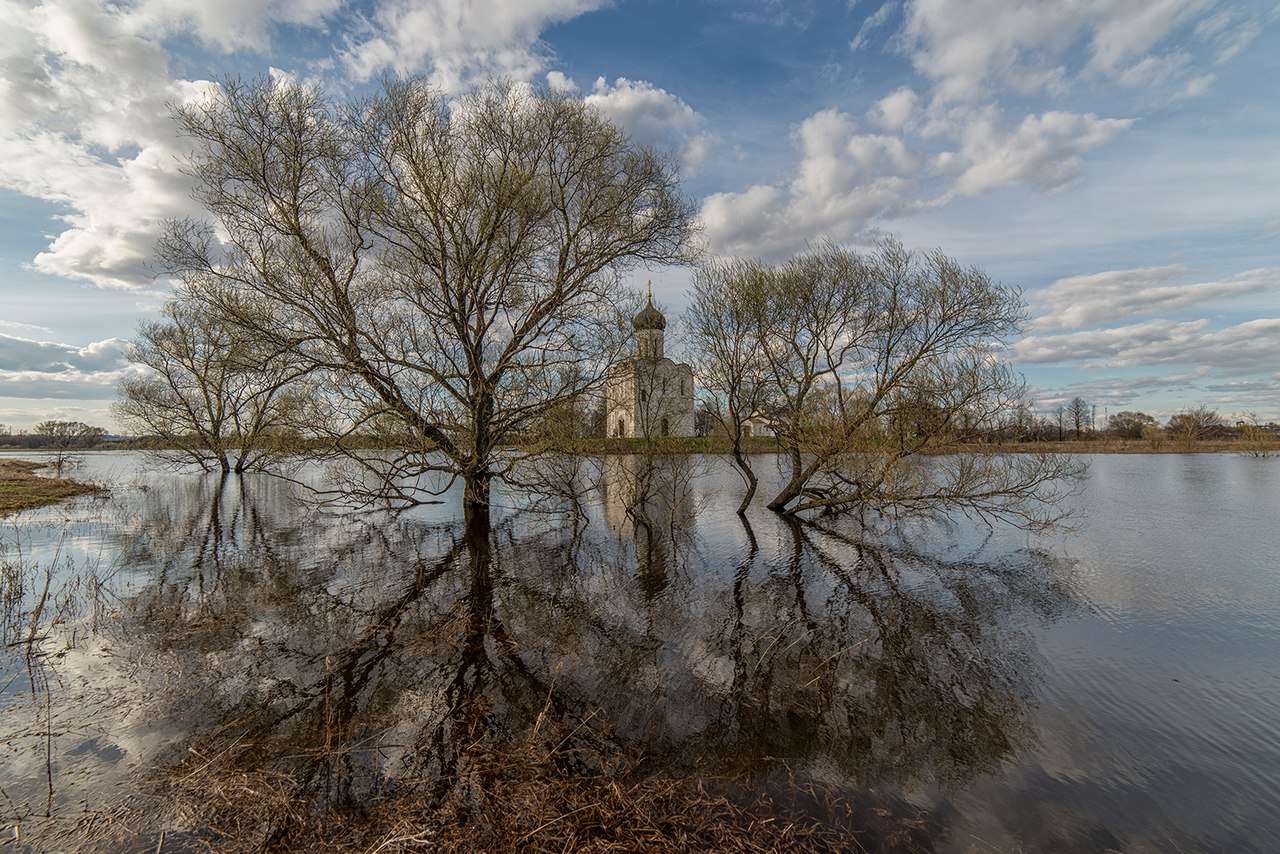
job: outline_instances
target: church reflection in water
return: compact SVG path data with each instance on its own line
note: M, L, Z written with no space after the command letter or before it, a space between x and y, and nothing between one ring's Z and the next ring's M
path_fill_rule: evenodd
M816 779L836 798L871 803L869 815L919 816L907 805L922 791L951 790L999 767L1035 738L1028 717L1041 669L1028 621L1049 620L1076 605L1056 566L1042 554L1022 553L991 560L932 558L896 538L888 546L838 522L738 516L698 505L689 459L659 460L638 456L605 461L607 490L588 526L515 513L496 523L488 539L469 538L460 528L383 518L326 518L323 526L265 479L146 501L118 545L134 565L153 569L155 580L127 606L128 636L185 675L152 690L148 715L183 722L185 735L170 746L146 786L159 797L133 815L140 839L156 840L143 829L209 822L225 834L256 832L283 845L314 814L349 815L406 803L482 827L521 797L518 778L695 780L742 800Z

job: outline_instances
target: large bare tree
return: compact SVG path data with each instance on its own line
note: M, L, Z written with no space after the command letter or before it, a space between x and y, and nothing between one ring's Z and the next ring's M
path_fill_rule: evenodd
M959 453L959 426L991 421L1023 404L1021 380L997 357L997 347L1018 329L1023 315L1020 293L938 252L919 254L887 239L866 255L828 241L781 264L736 263L701 274L690 318L691 333L703 349L705 384L732 435L748 417L766 422L777 437L785 461L784 484L767 505L778 512L856 508L898 513L954 508L1031 524L1056 517L1055 503L1078 467L1059 456L976 457ZM749 472L748 460L738 453L734 461Z
M510 472L509 443L596 387L625 343L617 310L622 272L636 264L680 260L693 222L693 206L680 192L672 162L641 146L580 99L512 84L492 84L467 97L451 101L419 79L388 79L377 96L337 105L316 89L277 81L227 82L205 101L177 109L181 129L196 143L189 167L211 220L173 223L159 253L165 268L254 335L303 361L324 383L326 406L319 420L379 494L410 502L461 477L468 520L488 520L491 481ZM352 437L383 439L379 453L362 452Z

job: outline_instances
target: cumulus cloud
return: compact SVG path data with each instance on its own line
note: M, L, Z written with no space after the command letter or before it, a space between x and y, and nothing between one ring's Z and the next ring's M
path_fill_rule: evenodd
M1021 185L1052 192L1076 178L1082 152L1102 144L1128 128L1132 122L1057 111L1028 116L1015 128L1004 128L994 107L951 116L952 128L934 128L935 134L950 130L959 135L957 148L929 157L907 142L910 137L902 126L909 123L916 104L910 88L892 93L872 108L868 119L882 128L900 126L897 133L866 132L850 115L834 109L819 111L803 121L791 135L801 157L793 180L785 187L755 185L741 192L712 194L705 200L701 216L714 252L775 255L789 252L820 235L849 239L873 229L877 220L947 203L950 199Z
M190 32L202 41L223 51L243 49L265 52L271 47L271 32L276 25L321 26L341 9L346 0L217 0L141 0L133 4L130 17L139 31Z
M547 53L539 38L541 30L549 24L571 18L606 5L609 0L379 0L361 32L351 37L342 57L354 78L364 81L384 70L428 74L435 84L450 91L466 87L478 79L498 75L530 80L544 66Z
M830 108L806 118L792 134L801 157L797 173L786 189L758 184L741 192L712 194L703 202L702 220L713 250L719 253L779 255L790 251L820 235L848 238L865 229L874 218L904 207L911 197L912 182L923 160L896 136L862 132L852 116Z
M961 134L961 145L958 150L940 155L936 161L939 169L957 174L953 192L958 195L973 195L1022 183L1046 192L1058 189L1072 181L1079 167L1081 153L1109 141L1133 125L1130 119L1101 119L1091 113L1082 115L1059 111L1050 112L1027 116L1015 130L1005 131L988 117L979 118L967 123Z
M611 83L602 77L596 80L585 101L607 115L640 144L672 151L678 155L687 174L698 172L717 138L704 130L705 119L684 101L671 93L648 82L618 78ZM548 75L548 82L554 88L570 91L576 90L575 84L561 73L556 76Z
M1184 270L1176 265L1103 272L1060 279L1035 294L1032 300L1032 308L1036 315L1032 328L1038 331L1068 329L1118 321L1132 317L1174 311L1213 300L1235 297L1274 287L1280 279L1280 269L1268 268L1249 270L1221 280L1187 284L1171 284L1172 280L1184 276Z
M900 131L912 123L918 108L919 98L911 88L905 86L898 89L876 102L868 112L867 119L883 130L892 133Z
M229 0L213 4L199 0L53 0L41 3L2 0L6 21L0 42L0 187L61 206L60 228L30 263L36 271L84 280L103 287L136 288L150 279L147 267L162 220L198 213L190 197L190 181L178 171L184 145L176 136L167 104L185 102L205 92L211 83L173 79L169 68L168 39L194 38L217 50L269 50L273 32L280 27L328 27L346 0ZM438 84L455 88L476 77L502 73L525 78L544 63L537 36L542 26L600 6L607 0L488 0L482 2L381 0L367 17L344 21L347 67L362 78L386 69L429 72ZM679 129L699 117L690 110L692 118L673 115L685 159L691 166L707 154L710 136ZM673 105L688 106L657 89Z
M159 44L135 32L134 6L110 7L80 0L64 3L33 6L10 4L9 25L0 46L0 61L6 69L6 83L0 91L0 186L63 206L66 227L32 263L37 270L87 280L102 286L134 287L149 278L143 265L151 253L159 221L191 210L187 181L177 170L178 149L166 103L189 98L201 85L170 80L165 52Z

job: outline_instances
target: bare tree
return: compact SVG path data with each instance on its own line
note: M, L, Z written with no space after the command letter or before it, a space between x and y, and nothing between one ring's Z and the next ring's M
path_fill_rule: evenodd
M1117 413L1109 419L1107 430L1119 438L1126 439L1142 439L1145 429L1157 427L1156 419L1146 413L1138 411L1122 411Z
M1240 446L1243 452L1256 457L1266 457L1280 452L1280 433L1274 429L1276 425L1272 424L1263 424L1254 412L1245 413L1237 425L1239 434Z
M710 289L691 325L715 345L706 351L707 375L728 377L752 387L751 395L730 404L725 380L707 385L731 419L751 410L765 412L784 453L788 479L767 506L788 513L853 507L888 512L912 512L952 507L1033 525L1057 517L1056 502L1080 467L1066 458L1052 455L1009 457L936 456L943 451L958 452L957 427L992 421L1025 405L1021 380L996 358L995 347L1018 329L1023 315L1019 291L995 283L978 269L964 267L939 252L917 254L888 239L866 256L829 242L773 268L756 263L725 267L701 277Z
M1223 427L1223 420L1216 411L1206 405L1201 405L1194 408L1185 409L1170 417L1166 427L1168 433L1189 448L1199 441L1212 438L1220 433Z
M679 260L693 221L693 206L679 193L673 164L640 146L579 98L497 83L453 103L418 79L385 81L381 94L338 106L315 89L278 81L227 82L209 100L177 110L180 127L197 145L189 164L200 200L217 223L173 223L160 251L164 267L258 338L300 360L323 384L322 424L364 476L370 495L412 503L462 478L467 519L487 523L491 481L511 471L510 443L556 408L596 387L625 341L617 310L621 273L636 263ZM372 434L383 447L374 454L363 448Z
M46 420L36 425L33 432L38 438L40 447L49 449L53 454L53 466L59 476L68 465L77 465L79 461L72 452L76 450L89 448L101 441L107 434L105 429L78 421Z
M149 374L123 379L113 412L133 430L158 438L167 446L158 453L173 461L192 461L206 471L239 472L266 468L283 455L297 451L296 429L311 398L306 383L298 379L303 370L287 353L276 352L245 336L236 323L181 296L165 304L163 321L143 323L129 353L132 360L149 369Z
M1068 422L1072 427L1077 440L1082 439L1085 432L1092 430L1092 410L1090 404L1082 398L1077 396L1068 403L1066 409L1066 415Z
M762 297L774 272L760 261L731 260L711 263L700 268L693 278L693 297L686 315L686 327L696 375L703 393L701 400L702 408L729 440L731 456L747 487L737 511L742 515L750 505L758 486L758 478L744 449L744 441L755 421L766 422L767 362L757 344L764 324Z
M1066 426L1069 422L1066 406L1060 405L1053 410L1053 422L1056 429L1057 441L1063 441L1065 437Z

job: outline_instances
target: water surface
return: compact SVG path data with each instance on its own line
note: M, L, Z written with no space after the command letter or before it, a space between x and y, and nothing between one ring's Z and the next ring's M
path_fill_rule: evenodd
M317 809L422 796L484 810L493 787L489 758L535 748L566 775L611 773L708 781L743 801L817 785L826 797L805 808L810 819L826 821L844 804L867 826L858 845L944 851L1273 850L1280 835L1280 571L1280 467L1275 460L1218 455L1096 456L1075 506L1075 532L1037 536L967 520L903 520L868 531L838 517L789 522L762 509L737 517L738 478L720 461L686 457L649 469L640 457L604 461L605 488L572 507L501 494L492 537L480 544L462 534L452 500L395 516L318 508L294 484L262 476L229 481L148 469L136 454L88 454L80 475L109 481L113 495L22 514L5 524L3 561L32 570L21 595L7 603L2 820L53 847L95 839L129 840L139 850L262 830L268 794L302 796ZM226 791L235 774L259 787L258 800ZM218 828L207 810L215 801L242 823ZM115 821L131 831L96 836Z

